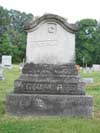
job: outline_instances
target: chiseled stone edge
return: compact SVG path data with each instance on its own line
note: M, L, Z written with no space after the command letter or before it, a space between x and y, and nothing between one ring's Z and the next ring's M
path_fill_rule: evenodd
M80 95L82 96L76 95L56 95L34 94L15 94L11 93L13 94L8 94L6 98L6 112L9 114L20 116L26 116L31 115L40 116L44 115L51 116L61 116L82 117L89 117L89 118L93 117L93 98L94 97L85 95L86 96Z
M41 23L50 22L55 22L59 24L67 31L73 33L77 32L79 28L78 27L77 25L73 24L69 24L66 19L60 16L53 14L46 14L38 18L34 21L29 23L30 24L25 25L24 28L27 32L37 29Z
M60 94L69 95L85 95L85 86L84 82L72 82L70 83L71 82L64 83L66 82L61 82L56 80L52 82L53 81L46 81L42 82L44 81L41 82L37 81L37 82L35 81L31 82L33 81L21 80L16 80L14 83L14 93L20 94L24 93L22 94L58 94L62 95ZM48 87L45 87L45 83L46 85ZM52 84L54 85L51 85Z
M68 71L73 75L78 75L78 69L77 71L76 67L74 63L64 64L35 64L31 62L32 63L26 63L23 68L22 71L23 74L34 74L33 71L37 71L37 70L41 71L41 70L50 72L51 74L52 72L55 73L54 71L57 70L59 72L63 72L63 70L66 70L66 73ZM60 75L63 74L65 73L60 73ZM68 75L70 75L69 73ZM56 73L57 75L57 72Z

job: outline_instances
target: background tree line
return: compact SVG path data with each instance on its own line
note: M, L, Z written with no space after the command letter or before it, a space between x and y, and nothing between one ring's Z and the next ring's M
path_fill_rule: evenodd
M27 14L24 12L22 12L14 10L7 10L0 6L0 60L2 55L12 55L13 59L13 63L17 63L22 62L23 58L25 58L26 42L26 33L24 30L24 24L30 22L28 21L32 21L34 16L31 14ZM84 19L77 22L79 25L79 30L76 34L76 63L81 65L83 64L83 60L86 62L84 63L89 65L94 64L100 64L100 24L97 20L93 19Z
M33 15L31 14L27 14L24 12L22 13L18 11L14 10L10 10L4 9L4 8L0 6L0 60L2 55L12 55L13 63L17 63L22 62L23 58L25 58L26 42L26 32L24 30L24 24L33 19Z
M76 60L77 64L83 65L82 64L84 59L85 64L89 65L96 64L100 64L100 24L97 20L93 19L84 19L78 22L79 24L79 30L76 34Z

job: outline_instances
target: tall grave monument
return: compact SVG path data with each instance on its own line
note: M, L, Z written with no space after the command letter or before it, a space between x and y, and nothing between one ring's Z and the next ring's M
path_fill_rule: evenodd
M27 42L26 57L27 61L23 68L21 76L14 82L14 92L9 94L7 94L6 104L6 108L7 112L12 114L19 115L44 115L77 116L81 116L90 117L92 116L93 108L93 99L91 96L87 96L85 93L84 84L81 80L77 70L75 66L75 33L78 29L72 24L68 24L66 20L63 18L59 16L51 14L47 14L35 20L34 22L24 28L27 32Z

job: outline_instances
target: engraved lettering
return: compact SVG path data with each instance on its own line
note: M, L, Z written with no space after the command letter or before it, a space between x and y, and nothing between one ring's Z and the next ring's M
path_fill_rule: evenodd
M53 46L57 45L57 40L44 40L40 41L30 41L30 45L31 44L34 46L42 47L45 46Z

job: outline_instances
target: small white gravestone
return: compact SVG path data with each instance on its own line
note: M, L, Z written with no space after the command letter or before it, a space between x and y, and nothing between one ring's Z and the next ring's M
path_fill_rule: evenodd
M86 72L89 73L93 72L93 68L91 67L86 67Z
M100 71L100 65L98 64L93 64L93 70L96 71Z
M9 68L13 67L12 66L12 56L8 55L3 55L2 58L2 66Z
M23 62L19 64L19 68L21 72L25 64L25 59L23 59Z
M22 71L23 67L24 67L24 63L20 63L19 66L20 71Z
M93 78L83 78L83 81L87 84L93 84L94 82Z
M0 67L0 80L4 80L3 70L4 69Z

